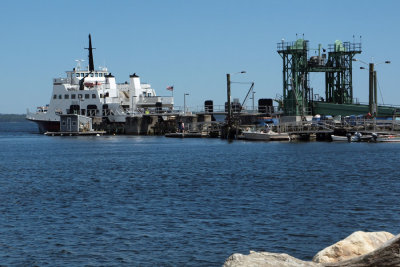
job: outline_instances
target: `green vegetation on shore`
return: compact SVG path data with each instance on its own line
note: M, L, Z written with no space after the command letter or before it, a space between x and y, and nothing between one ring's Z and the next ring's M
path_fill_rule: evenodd
M18 122L25 121L26 119L26 115L24 114L0 114L0 122Z

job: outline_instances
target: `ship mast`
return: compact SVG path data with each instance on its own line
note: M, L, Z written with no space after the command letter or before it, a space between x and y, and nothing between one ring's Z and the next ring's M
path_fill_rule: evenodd
M92 50L96 48L92 48L91 37L90 33L89 35L89 48L84 48L87 49L88 49L89 53L88 58L89 56L89 71L92 72L94 71L94 67L93 54Z

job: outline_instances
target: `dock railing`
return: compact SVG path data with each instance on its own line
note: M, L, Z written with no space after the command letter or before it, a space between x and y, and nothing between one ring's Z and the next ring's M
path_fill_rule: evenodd
M363 133L384 132L396 132L400 131L400 121L396 120L387 120L365 119L359 119L355 120L343 120L339 121L335 120L307 121L290 122L282 123L272 126L272 129L277 132L285 132L291 134L323 133L332 133L338 129L342 129L348 132L359 132Z

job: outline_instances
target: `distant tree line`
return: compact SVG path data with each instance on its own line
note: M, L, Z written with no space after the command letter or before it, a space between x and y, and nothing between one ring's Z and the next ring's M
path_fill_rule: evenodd
M0 122L18 122L25 121L26 119L26 115L24 114L0 114Z

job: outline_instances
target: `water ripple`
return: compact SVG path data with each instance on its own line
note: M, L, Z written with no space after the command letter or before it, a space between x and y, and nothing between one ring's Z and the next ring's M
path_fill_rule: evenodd
M246 253L250 250L284 252L308 261L319 250L358 230L399 232L400 215L400 182L396 174L400 148L398 144L268 143L235 142L229 143L214 139L173 140L160 137L48 137L32 134L32 125L14 125L16 134L0 125L0 236L0 262L5 265L52 266L56 265L115 266L220 266L229 255L235 252Z

